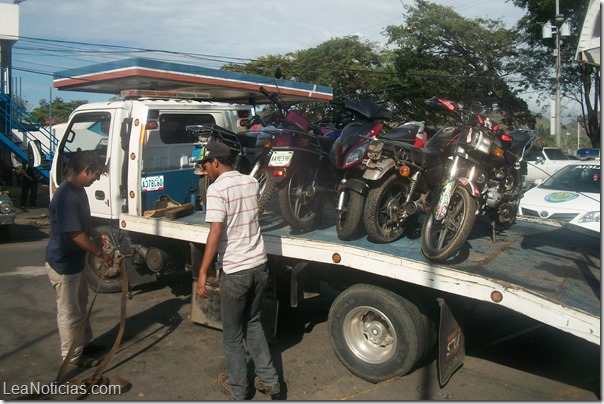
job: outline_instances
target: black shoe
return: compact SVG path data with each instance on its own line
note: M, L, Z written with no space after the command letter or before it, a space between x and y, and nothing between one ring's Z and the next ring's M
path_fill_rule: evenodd
M106 350L106 348L102 345L97 344L93 343L90 343L84 347L83 350L83 354L86 355L92 355L97 354Z
M256 376L254 380L254 385L255 389L261 393L266 395L273 396L278 395L280 392L280 384L277 382L276 384L269 386L264 385L261 380L259 376Z
M82 355L75 357L74 357L69 361L69 365L76 366L82 368L91 368L96 366L100 364L100 360L92 358L83 354Z

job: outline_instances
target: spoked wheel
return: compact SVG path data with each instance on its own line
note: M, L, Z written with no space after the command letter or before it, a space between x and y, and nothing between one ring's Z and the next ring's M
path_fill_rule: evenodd
M449 202L445 218L441 221L435 220L434 208L427 214L422 229L421 239L422 241L422 252L428 259L438 262L444 261L457 253L461 248L467 239L473 227L476 216L477 204L476 200L472 197L467 189L461 186L457 186L454 191Z
M275 190L275 182L271 172L266 168L262 167L255 173L254 178L256 178L259 184L259 198L258 203L260 212L264 211L270 202L272 196Z
M400 237L404 230L404 225L398 221L400 209L405 202L410 187L406 181L402 181L395 175L390 175L379 187L371 189L368 195L363 218L365 227L372 241L384 243L390 242Z
M319 205L317 195L310 191L309 187L312 182L313 172L311 168L303 164L289 174L283 187L279 189L278 196L279 207L284 219L292 228L299 229L307 229L313 227L319 216Z
M199 191L198 191L201 202L204 206L204 210L207 203L207 190L211 182L210 178L208 176L204 175L199 178Z
M353 191L349 190L345 192L344 199L343 209L340 213L339 211L336 220L336 228L339 239L344 240L350 240L359 233L359 225L361 221L365 199L362 195Z

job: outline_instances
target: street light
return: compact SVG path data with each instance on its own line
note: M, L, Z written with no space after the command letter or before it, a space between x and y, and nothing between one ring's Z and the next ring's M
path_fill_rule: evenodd
M570 28L569 23L565 21L564 15L559 12L559 0L556 0L556 14L553 25L549 21L542 27L542 37L545 39L551 39L554 33L556 36L556 48L554 54L556 58L556 96L551 114L553 119L550 119L550 133L555 135L555 141L557 148L561 147L560 114L560 101L561 97L560 90L560 73L561 65L560 38L561 36L566 37L570 36ZM553 125L551 122L553 120Z

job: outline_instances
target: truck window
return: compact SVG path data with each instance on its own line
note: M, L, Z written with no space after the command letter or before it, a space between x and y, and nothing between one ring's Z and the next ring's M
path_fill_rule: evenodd
M215 124L216 122L214 117L210 114L182 114L164 113L160 115L159 122L160 139L166 144L183 143L193 143L197 140L196 136L193 136L184 129L188 125Z
M84 113L75 115L65 133L63 147L65 152L75 152L81 150L90 150L97 151L101 156L106 157L111 118L110 112L92 112L90 113Z

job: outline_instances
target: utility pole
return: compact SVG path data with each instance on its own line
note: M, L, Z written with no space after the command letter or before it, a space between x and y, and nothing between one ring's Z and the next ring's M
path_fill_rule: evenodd
M570 36L570 28L565 19L564 15L560 13L559 6L559 0L555 0L555 5L556 13L553 26L549 21L543 26L542 33L542 38L547 39L551 38L554 32L556 36L555 41L556 46L554 54L556 58L556 74L555 78L556 90L554 105L553 104L551 113L553 117L550 124L553 126L550 131L555 137L555 144L559 149L561 146L561 140L560 109L561 99L560 80L561 63L560 40L560 36Z

